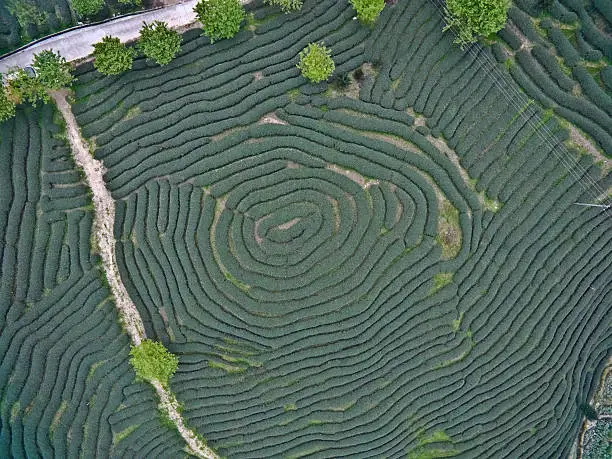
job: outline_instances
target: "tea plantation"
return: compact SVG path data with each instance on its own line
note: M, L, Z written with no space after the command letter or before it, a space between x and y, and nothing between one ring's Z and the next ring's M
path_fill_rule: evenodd
M87 63L78 68L72 109L97 158L104 161L106 183L116 201L115 233L119 271L152 339L161 341L180 361L170 386L182 405L182 417L222 456L233 458L302 457L407 458L555 458L568 456L584 418L579 405L589 403L612 349L612 210L574 203L609 203L610 175L571 142L567 120L589 136L599 157L612 154L609 90L600 80L584 84L581 59L570 78L585 91L571 95L569 79L564 90L546 83L556 74L532 70L551 44L536 32L533 49L501 43L460 50L444 27L440 12L430 0L401 1L387 6L373 28L360 25L345 0L306 0L300 13L284 14L257 2L248 7L249 23L232 39L211 43L196 29L184 34L181 54L163 69L138 57L131 72L104 78ZM129 338L123 332L98 260L90 248L92 204L52 108L19 109L17 118L0 126L0 307L0 449L15 457L184 457L184 442L156 413L154 392L138 381L129 365ZM296 56L309 43L322 41L332 50L336 78L328 83L310 84L298 73ZM516 7L502 39L508 42L518 20L530 14ZM610 57L599 56L601 69Z

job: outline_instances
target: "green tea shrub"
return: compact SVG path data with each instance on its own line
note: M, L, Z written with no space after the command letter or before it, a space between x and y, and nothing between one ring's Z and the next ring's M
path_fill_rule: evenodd
M100 43L94 44L94 67L101 73L108 75L116 75L132 68L134 54L133 50L128 48L120 42L120 38L105 36Z
M182 38L176 31L169 29L166 23L159 21L155 21L151 24L144 23L140 33L140 38L137 46L146 57L154 61L160 65L167 65L176 55L180 51L180 47Z
M14 117L15 115L16 104L9 96L4 86L0 91L0 122L7 120Z
M349 0L351 4L356 11L358 20L362 23L369 25L373 25L377 19L384 8L385 4L385 0Z
M215 40L232 38L239 30L241 24L245 18L245 10L239 0L202 0L194 7L198 20L203 24L204 35L208 37L212 44Z
M302 75L310 81L316 83L323 81L330 77L335 69L335 65L331 56L331 50L325 47L323 42L319 43L311 43L299 53L299 62L296 67L301 70Z
M170 379L174 374L178 365L178 357L170 353L161 343L146 339L140 345L131 347L130 354L130 362L135 370L137 377L149 381L155 379L159 381L164 385L168 384Z

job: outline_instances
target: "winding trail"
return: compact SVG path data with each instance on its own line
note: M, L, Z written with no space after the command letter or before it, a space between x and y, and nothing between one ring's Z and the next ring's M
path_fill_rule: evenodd
M103 176L105 169L101 161L95 159L90 152L87 144L80 134L77 123L67 99L69 92L65 90L49 92L66 123L66 133L77 166L83 169L87 183L92 192L94 208L94 216L93 231L95 243L102 260L103 267L120 317L133 344L138 346L146 336L143 322L135 305L130 298L120 276L115 256L115 242L113 230L115 215L115 203L104 182ZM175 425L180 434L188 446L191 453L201 458L210 459L218 459L216 453L197 437L194 431L186 426L178 410L179 405L175 396L156 379L151 381L160 400L159 407Z

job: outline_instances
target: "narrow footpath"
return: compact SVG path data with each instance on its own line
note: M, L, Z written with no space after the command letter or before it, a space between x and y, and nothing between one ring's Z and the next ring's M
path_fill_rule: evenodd
M93 194L94 213L93 234L97 249L101 257L104 271L120 317L123 322L133 344L138 346L146 337L143 322L135 305L130 298L120 276L115 256L115 242L113 230L115 215L115 202L105 185L103 177L105 169L101 161L95 159L89 149L87 144L81 136L77 123L67 99L68 90L49 92L66 123L66 134L77 166L83 169L87 183ZM179 405L176 397L157 380L151 381L160 401L159 408L164 411L176 426L180 434L188 446L190 452L198 457L206 459L218 459L216 453L202 442L191 429L186 426L178 409Z

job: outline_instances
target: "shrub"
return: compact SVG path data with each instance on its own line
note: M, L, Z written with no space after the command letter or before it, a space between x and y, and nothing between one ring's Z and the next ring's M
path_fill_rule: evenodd
M174 374L178 365L178 357L170 353L161 343L146 339L139 346L132 346L130 352L130 362L134 369L138 378L149 381L155 379L164 385L168 385L170 379Z
M29 74L23 69L14 69L9 73L8 96L14 103L19 104L27 102L31 103L35 107L39 101L41 101L46 104L50 99L46 92L46 88L42 85L39 79Z
M385 5L385 0L349 0L351 4L356 11L358 20L364 24L371 25L375 22L382 11Z
M584 415L588 420L597 420L598 418L598 414L596 410L589 404L584 402L579 404L580 409Z
M161 65L167 65L176 55L179 52L182 38L176 31L170 30L165 22L155 21L151 24L144 24L140 32L140 39L138 43L138 47L146 57Z
M311 43L299 53L299 62L296 67L301 70L302 75L309 80L316 83L326 80L333 72L335 68L335 65L331 57L331 50L325 47L323 42L319 43Z
M94 50L93 54L94 58L94 67L101 73L108 75L115 75L131 69L133 61L133 50L128 48L120 42L119 38L107 36L94 45Z
M103 8L105 1L103 0L71 0L72 5L76 13L80 16L91 16L96 14Z
M475 42L479 36L487 36L502 29L506 21L509 0L447 0L446 5L445 17L447 24L444 30L456 27L458 36L454 42L462 46Z
M71 66L59 53L55 53L51 50L45 50L40 53L34 55L33 66L36 72L36 77L39 81L41 85L48 89L58 89L70 86L73 80L71 73Z
M3 86L0 90L0 122L7 120L15 116L16 105L14 101L10 99L5 88Z
M245 18L245 11L239 0L202 0L194 7L198 20L203 24L204 35L208 37L213 44L214 40L231 38L239 31L241 23Z
M296 11L301 9L303 5L303 0L264 0L264 3L268 5L275 6L279 7L283 12L288 13L292 11Z

